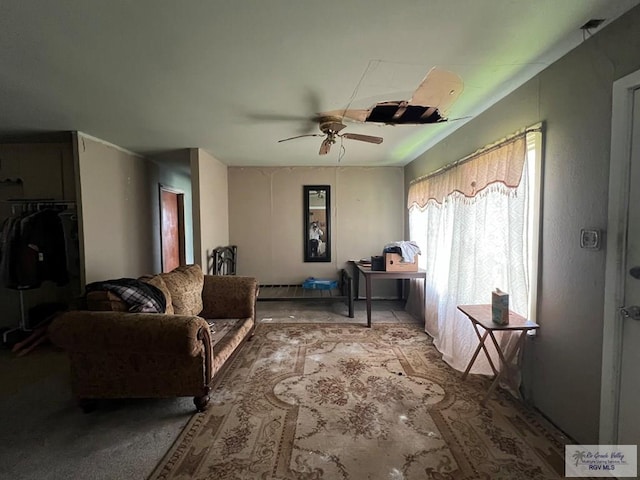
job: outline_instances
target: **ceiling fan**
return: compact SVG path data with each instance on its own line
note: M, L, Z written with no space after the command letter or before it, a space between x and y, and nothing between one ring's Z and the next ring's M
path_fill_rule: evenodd
M337 138L341 138L360 141L369 143L380 144L383 142L383 138L374 136L352 133L340 133L346 126L338 116L321 116L318 120L320 130L323 134L305 134L287 138L278 141L278 143L305 137L325 137L320 146L319 155L325 155L329 153L331 146L335 143Z

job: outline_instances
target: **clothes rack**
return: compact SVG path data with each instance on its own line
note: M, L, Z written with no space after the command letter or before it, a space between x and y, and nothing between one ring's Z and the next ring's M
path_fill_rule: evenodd
M76 205L76 201L62 201L51 199L10 199L3 202L10 204L12 215L22 212L37 211L47 208L60 209L58 210L75 209Z
M47 198L25 198L23 199L9 199L1 202L10 206L12 216L23 214L28 214L49 209L61 212L71 211L75 211L76 205L75 201L58 200ZM16 286L7 288L17 290L19 294L20 312L19 325L15 328L7 330L3 333L3 343L7 344L10 337L19 332L31 332L32 330L27 323L27 319L24 295L24 290L31 289L35 287L18 285Z

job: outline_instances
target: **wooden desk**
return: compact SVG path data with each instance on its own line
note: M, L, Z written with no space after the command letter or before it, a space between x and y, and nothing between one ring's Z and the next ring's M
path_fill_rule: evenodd
M493 381L486 395L481 403L484 405L490 396L498 385L501 378L507 369L507 365L511 363L517 353L521 351L524 344L525 333L530 330L538 329L540 325L530 321L516 313L509 311L509 324L505 325L501 325L497 324L492 321L492 312L490 303L481 305L461 305L456 307L469 318L479 339L479 344L474 353L462 377L462 381L466 378L481 349L483 350L487 358L495 376ZM508 331L519 332L518 340L509 351L503 352L493 333L496 331ZM492 361L485 344L487 337L490 337L497 351L502 367L498 372ZM481 327L485 330L482 335L477 327ZM517 393L518 391L517 386L512 386Z
M370 266L365 266L358 263L359 262L351 261L355 267L354 278L355 282L354 284L355 296L358 297L359 287L359 273L365 277L366 295L367 326L371 328L371 304L372 286L371 288L372 279L377 280L399 280L415 278L426 280L426 270L419 270L416 272L401 272L379 271L372 271Z

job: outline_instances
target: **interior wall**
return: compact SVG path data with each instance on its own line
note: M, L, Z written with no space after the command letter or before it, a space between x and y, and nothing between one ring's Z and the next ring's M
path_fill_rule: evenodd
M153 272L161 272L162 267L160 209L159 186L168 187L184 195L185 263L190 264L194 263L194 258L192 192L192 185L190 163L190 150L182 149L159 154L149 157L152 162L150 166L149 185L151 196L150 200L152 220L152 228L153 236L152 243L153 259L154 263Z
M85 282L124 277L135 277L154 272L152 216L150 181L150 162L139 156L79 132L77 136L77 156L82 214L81 218L85 273Z
M229 245L229 207L227 166L202 149L192 149L190 152L192 181L193 203L194 261L202 266L205 271L207 267L207 257L214 248Z
M344 268L346 262L381 254L384 245L393 241L403 240L404 220L402 213L404 181L402 167L283 167L279 168L229 167L229 182L230 242L238 246L238 274L256 276L261 284L299 284L308 277L336 279L338 269ZM303 185L329 185L331 189L331 263L303 262ZM386 296L395 294L394 285L376 284L375 296Z
M405 170L406 182L460 158L521 128L541 121L545 122L541 255L537 320L541 326L537 336L527 344L526 361L531 367L531 376L525 385L535 406L578 442L585 444L598 444L605 268L605 250L593 251L580 249L579 240L580 228L607 228L607 215L612 83L640 67L640 28L639 6L588 39L584 43L487 111L473 119L448 138L408 165Z

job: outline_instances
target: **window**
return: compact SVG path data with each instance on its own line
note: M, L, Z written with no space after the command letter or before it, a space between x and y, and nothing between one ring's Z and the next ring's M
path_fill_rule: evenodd
M426 298L412 299L424 312L425 330L434 337L434 343L449 364L461 371L465 369L477 344L477 338L471 324L457 309L457 305L490 303L491 291L498 288L509 293L511 310L535 320L537 276L541 158L541 127L537 126L514 135L412 183L409 193L410 236L421 248L420 267L427 270ZM492 373L488 362L482 356L474 365L472 373ZM421 288L414 288L411 295L420 297ZM502 341L509 342L509 334L504 334Z

